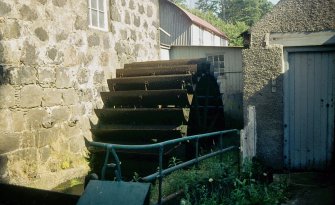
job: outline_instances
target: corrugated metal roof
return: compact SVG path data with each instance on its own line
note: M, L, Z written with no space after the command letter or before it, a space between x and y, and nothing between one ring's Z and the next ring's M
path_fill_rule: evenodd
M214 33L226 39L228 39L228 38L225 33L222 32L212 25L206 21L185 10L181 8L180 9L184 11L184 12L190 19L193 23L199 26L204 28L206 30L212 31Z
M225 33L222 32L218 29L208 22L193 14L189 12L184 9L180 8L179 6L168 0L167 2L168 2L174 5L182 11L192 22L194 24L198 26L203 27L203 29L210 31L221 37L222 37L227 40L228 40L228 38Z

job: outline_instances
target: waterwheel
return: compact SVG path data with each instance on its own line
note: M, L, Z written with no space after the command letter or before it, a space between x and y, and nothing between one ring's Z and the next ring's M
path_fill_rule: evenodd
M104 103L104 108L94 110L99 119L99 124L91 129L94 136L94 141L121 144L149 144L190 135L215 131L223 129L223 113L222 100L217 82L210 69L210 65L203 59L194 59L190 60L156 61L126 64L123 69L116 70L116 78L108 80L109 92L102 92L101 96ZM157 151L153 150L133 153L128 152L124 153L122 157L128 162L123 164L123 170L128 170L131 172L123 171L128 179L132 176L134 172L145 174L154 172L157 166ZM179 145L165 148L165 153L166 159L177 156L182 159L192 146L181 144ZM98 161L105 155L96 153L95 152L94 161Z

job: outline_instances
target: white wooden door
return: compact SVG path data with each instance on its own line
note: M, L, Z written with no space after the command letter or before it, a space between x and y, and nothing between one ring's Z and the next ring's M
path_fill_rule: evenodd
M326 51L324 52L294 52L288 53L288 69L286 74L285 102L285 136L285 141L284 145L286 150L285 157L286 166L292 169L309 170L322 170L329 166L333 156L334 144L334 124L335 62L335 51Z

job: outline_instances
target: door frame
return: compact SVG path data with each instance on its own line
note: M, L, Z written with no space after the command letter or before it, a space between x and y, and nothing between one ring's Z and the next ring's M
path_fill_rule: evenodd
M283 151L284 167L288 169L290 169L289 159L290 159L289 151L290 149L289 150L290 143L289 145L290 139L288 126L289 118L289 101L288 97L290 88L289 83L288 73L289 67L288 57L290 53L305 52L321 52L334 51L335 53L335 46L315 46L311 47L305 46L307 47L284 47L283 50L283 70L282 68L283 76L283 104L284 108L283 125L284 136L283 141ZM333 158L335 157L334 155Z

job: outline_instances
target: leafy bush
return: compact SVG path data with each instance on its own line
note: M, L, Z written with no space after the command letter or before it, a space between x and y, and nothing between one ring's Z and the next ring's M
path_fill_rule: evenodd
M286 184L271 182L271 170L267 169L258 162L256 161L245 161L239 172L237 160L238 153L231 152L226 154L222 162L218 157L212 158L204 161L200 164L198 169L194 167L188 170L179 170L164 178L163 185L163 198L182 189L184 191L184 195L179 204L188 205L192 204L203 205L214 205L218 204L227 205L234 205L279 204L286 200ZM154 186L153 196L152 200L154 203L157 199L158 191L156 186Z

